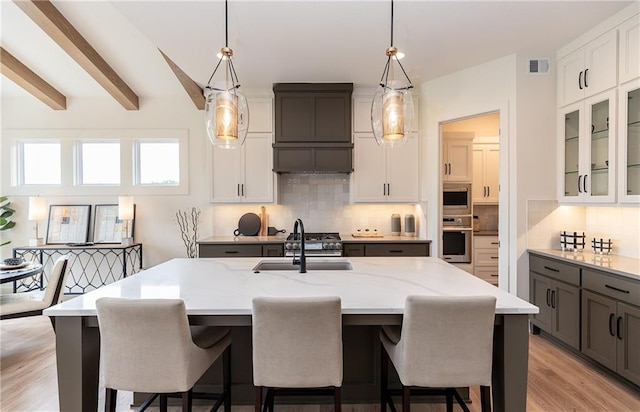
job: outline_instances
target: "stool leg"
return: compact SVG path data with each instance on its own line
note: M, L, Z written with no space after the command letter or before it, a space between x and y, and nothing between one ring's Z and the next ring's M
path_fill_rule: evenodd
M117 390L109 388L106 388L105 393L105 412L115 412L116 408Z
M341 412L341 387L334 387L334 411L337 412Z
M403 407L402 411L405 412L409 412L410 410L410 387L402 385L402 399Z
M182 392L182 411L185 412L191 412L192 410L192 390L188 390L190 391Z
M481 398L481 402L482 412L491 412L491 394L490 387L488 386L481 386L480 388Z
M446 395L446 411L449 412L453 412L453 390L450 388L448 388L447 387L445 397Z
M254 410L255 412L259 412L261 411L262 401L262 386L255 386L254 405Z
M380 347L381 355L381 363L380 394L380 412L386 412L387 408L387 397L388 375L388 363L389 359L383 344L381 343Z
M224 407L224 412L231 412L231 346L229 345L225 350L222 357L223 365L223 385Z
M160 394L159 405L159 411L162 412L167 412L168 408L168 398L166 394Z
M267 395L266 397L268 401L269 409L267 409L271 412L274 412L274 404L275 392L275 388L271 388L269 389L268 390Z

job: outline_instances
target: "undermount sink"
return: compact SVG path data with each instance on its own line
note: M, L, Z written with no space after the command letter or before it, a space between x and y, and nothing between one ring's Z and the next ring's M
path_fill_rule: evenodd
M353 268L350 261L346 260L317 261L307 260L306 265L306 270L352 270ZM252 269L255 271L266 270L264 271L273 270L299 270L301 266L293 264L291 259L287 260L262 260Z

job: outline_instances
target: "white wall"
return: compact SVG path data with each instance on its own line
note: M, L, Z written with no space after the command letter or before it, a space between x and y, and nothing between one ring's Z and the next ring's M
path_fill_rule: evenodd
M441 196L440 178L442 159L440 139L440 123L483 113L499 111L502 134L500 142L501 154L501 206L506 208L508 204L506 197L511 168L508 164L514 145L510 144L515 135L515 115L516 91L515 72L516 58L514 54L502 58L436 79L422 84L420 89L421 93L422 169L421 198L428 201L426 213L428 222L427 231L422 235L433 240L432 255L438 255L441 248L439 227ZM507 264L512 259L510 251L507 259L501 259L500 284L502 288L513 291ZM511 236L507 225L510 219L501 217L501 239L504 245L509 245ZM503 246L501 256L505 256L506 250Z
M528 260L526 256L526 237L527 229L526 200L532 198L555 198L555 77L553 73L546 76L527 75L527 59L550 56L551 52L532 51L508 56L421 84L421 122L423 134L422 161L423 165L422 186L422 198L430 200L426 219L431 223L425 236L434 240L433 255L440 248L439 229L441 150L439 136L439 125L443 122L478 114L500 110L500 141L500 236L501 244L500 275L500 287L525 298L528 298Z
M165 196L135 196L136 209L135 240L144 243L144 264L148 267L172 258L185 256L185 251L176 222L175 214L178 209L186 210L194 206L203 210L201 229L202 235L211 235L212 216L209 210L208 171L206 160L206 150L210 146L203 127L203 112L197 110L185 94L184 96L158 99L141 99L140 111L126 111L111 98L77 98L69 99L67 111L54 111L34 98L22 98L2 99L2 129L178 129L187 130L189 138L189 194ZM28 240L33 237L32 224L27 221L28 197L10 196L17 211L15 218L17 224L15 228L2 234L3 238L13 242L0 250L2 256L10 256L12 247L27 244ZM46 196L47 204L96 204L117 203L117 195L124 195L117 188L107 189L100 196ZM8 146L3 141L1 157L5 161L0 165L3 174L10 172L10 165L6 162ZM0 193L6 194L10 188L0 186ZM41 222L41 230L46 230L46 222Z

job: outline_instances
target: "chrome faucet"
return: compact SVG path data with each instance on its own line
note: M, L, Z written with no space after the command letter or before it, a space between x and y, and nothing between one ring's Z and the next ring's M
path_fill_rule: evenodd
M304 226L302 220L298 218L294 224L293 233L293 237L295 241L297 239L298 229L298 225L300 228L300 255L298 260L296 258L294 249L293 264L296 265L300 265L300 269L299 273L306 273L306 266L305 243L305 237Z

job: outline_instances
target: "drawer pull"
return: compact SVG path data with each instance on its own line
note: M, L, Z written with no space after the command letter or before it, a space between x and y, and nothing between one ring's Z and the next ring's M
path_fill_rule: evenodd
M492 256L489 258L494 259L499 259L499 257L497 256Z
M628 294L630 293L630 291L621 289L607 284L605 284L605 286L606 288L614 290L620 292Z
M492 274L489 276L493 277L497 277L500 275L496 274Z
M560 270L558 269L553 268L546 266L542 266L546 269L554 272L558 272L559 274Z
M623 318L622 317L618 317L616 323L616 327L617 331L616 334L619 340L623 340L622 334L622 330L621 323Z
M231 250L229 251L225 251L225 254L235 254L240 253L236 250Z
M491 242L492 245L499 245L499 242Z
M401 253L404 251L402 250L389 250L390 253Z
M615 336L614 330L614 326L613 322L615 317L613 313L611 313L609 319L609 331L611 336Z

